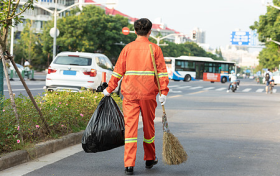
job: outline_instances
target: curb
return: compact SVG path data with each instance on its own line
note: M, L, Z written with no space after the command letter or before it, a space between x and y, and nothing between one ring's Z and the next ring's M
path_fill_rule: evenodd
M0 171L4 170L17 165L25 163L32 160L46 155L68 147L76 144L81 143L82 135L83 135L83 131L76 133L72 133L68 135L61 137L60 139L52 140L36 144L34 148L31 148L26 150L14 151L16 152L9 153L1 157L0 158Z

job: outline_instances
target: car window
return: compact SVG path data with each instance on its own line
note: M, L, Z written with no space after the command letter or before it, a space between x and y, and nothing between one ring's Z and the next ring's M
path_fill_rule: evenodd
M57 57L53 63L55 64L64 65L68 65L85 66L90 66L92 63L92 59L90 58L79 57L69 56L60 56L58 57Z
M112 70L113 72L113 66L111 62L107 57L103 57L106 62L106 65L108 70Z
M24 67L22 65L18 64L16 64L17 67L23 69Z
M107 69L106 59L105 61L104 57L96 57L96 62L98 66L104 69Z

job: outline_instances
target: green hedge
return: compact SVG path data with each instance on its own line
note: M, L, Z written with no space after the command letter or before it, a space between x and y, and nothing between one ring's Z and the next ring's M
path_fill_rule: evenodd
M38 112L31 101L29 97L21 95L15 98L15 101L20 120L20 125L17 124L17 121L9 99L2 98L1 102L3 105L1 109L0 116L0 154L14 151L29 147L39 142L60 137L67 134L84 130L88 122L100 101L103 97L103 93L94 93L91 91L86 91L75 93L67 92L45 92L41 95L35 96L34 98L42 112L43 116L46 120L50 128L51 133L47 135L44 125L41 120ZM122 101L117 95L113 94L112 96L122 110ZM23 142L20 141L18 127L22 131L23 137Z

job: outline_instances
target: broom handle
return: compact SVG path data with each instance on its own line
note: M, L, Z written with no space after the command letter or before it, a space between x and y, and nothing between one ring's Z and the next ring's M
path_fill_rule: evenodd
M154 69L156 78L159 91L160 96L161 94L160 86L157 70L155 60L153 51L152 46L153 45L149 44L151 55ZM165 112L165 108L164 105L162 105L163 113L166 114Z

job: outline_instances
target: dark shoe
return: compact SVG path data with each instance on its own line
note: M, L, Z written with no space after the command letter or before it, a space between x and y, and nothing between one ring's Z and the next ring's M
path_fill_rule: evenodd
M126 167L125 170L125 174L128 175L133 175L133 167Z
M147 169L151 169L152 167L158 163L158 160L156 156L155 160L146 160L146 167Z

